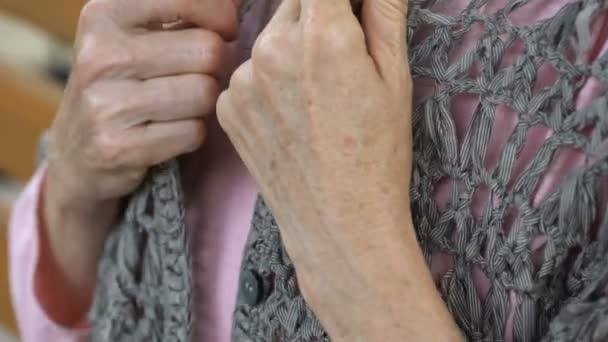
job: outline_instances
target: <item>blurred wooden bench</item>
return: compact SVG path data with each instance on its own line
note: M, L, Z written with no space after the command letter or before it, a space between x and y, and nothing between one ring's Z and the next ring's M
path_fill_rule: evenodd
M42 133L48 128L54 116L61 98L62 91L60 86L51 81L43 75L14 66L12 67L5 64L0 64L0 74L7 77L0 78L0 92L1 96L0 105L0 172L16 180L23 182L27 181L35 168L38 143Z
M0 9L8 13L24 19L30 22L58 39L68 42L73 41L80 11L83 5L87 1L83 0L40 0L36 1L20 0L0 0Z
M27 180L33 172L37 142L44 129L48 127L57 109L61 95L61 86L52 82L46 76L31 70L23 70L12 65L0 57L0 73L2 77L0 81L0 122L0 172L4 172L22 181ZM73 40L80 11L86 0L54 0L46 1L0 0L0 10L11 15L18 17L34 25L46 33L52 38L69 44Z
M14 63L0 55L0 119L0 177L9 178L11 183L24 184L31 176L35 169L40 136L49 126L57 110L62 94L62 86L52 80L40 70L29 69ZM20 0L0 0L0 12L15 16L28 22L49 35L50 39L70 45L74 37L80 11L86 0L40 0L36 1ZM10 303L8 284L7 240L6 231L10 209L18 191L14 187L6 188L6 182L0 181L0 325L17 333Z

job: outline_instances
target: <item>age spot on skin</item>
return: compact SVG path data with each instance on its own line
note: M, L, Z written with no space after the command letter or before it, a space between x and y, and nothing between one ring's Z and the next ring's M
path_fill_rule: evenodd
M357 149L359 144L357 140L353 137L351 136L347 136L343 138L342 143L342 150L343 150L345 154L353 154L356 150Z

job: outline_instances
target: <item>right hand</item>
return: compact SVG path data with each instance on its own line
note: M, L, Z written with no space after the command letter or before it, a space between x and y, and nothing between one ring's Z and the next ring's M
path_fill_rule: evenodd
M217 79L225 70L226 42L234 38L238 30L238 10L241 0L90 0L82 10L76 42L74 66L58 113L49 133L46 179L41 214L40 254L35 281L36 291L43 307L59 323L70 324L78 320L89 307L96 281L97 265L108 235L118 216L121 200L138 187L149 167L198 148L204 140L205 132L203 117L214 110L220 89ZM65 298L72 298L67 304Z
M75 63L60 110L50 131L48 155L48 187L62 192L63 201L96 206L100 204L115 201L130 193L138 186L149 167L199 148L206 133L202 116L213 111L220 90L216 78L223 66L226 41L235 37L238 26L236 1L198 0L150 0L142 1L92 0L85 5L81 15L76 45ZM178 20L190 24L187 29L166 30L152 29Z

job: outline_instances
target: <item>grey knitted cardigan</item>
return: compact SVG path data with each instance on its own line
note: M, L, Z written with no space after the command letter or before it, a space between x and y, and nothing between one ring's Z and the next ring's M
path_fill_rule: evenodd
M509 293L517 294L513 320L514 341L608 341L608 223L606 190L600 191L602 180L608 173L608 96L605 91L584 108L576 109L576 97L584 82L592 78L608 88L608 54L591 61L586 58L592 48L590 25L608 8L606 0L578 0L565 5L555 16L530 26L516 26L509 15L534 0L513 0L496 12L482 15L479 9L489 0L472 0L458 16L446 16L433 11L442 0L410 0L409 42L413 77L433 80L435 92L414 109L415 154L411 198L417 235L429 263L432 252L440 251L453 257L453 268L442 277L438 287L456 321L469 341L502 341L509 308ZM99 273L99 284L92 316L94 341L190 341L192 328L192 286L190 260L177 162L157 166L129 203L124 218L108 242ZM300 294L293 266L281 243L280 232L268 207L259 199L243 261L240 292L235 313L233 341L329 341L321 325ZM574 148L588 156L585 165L569 175L556 191L537 206L532 205L533 194L544 172L552 165L558 150ZM483 164L498 106L507 106L520 114L518 123L502 150L496 170L488 171ZM465 137L458 140L449 102L460 94L477 94L479 101ZM511 180L516 160L530 131L536 127L550 128L552 133L520 176ZM476 47L451 64L447 54L473 26L484 28ZM432 195L438 184L445 179L455 180L450 204L442 209ZM560 73L553 84L540 89L535 88L539 68L544 62ZM484 188L492 196L479 219L471 213L471 202L477 190ZM539 268L532 264L529 245L541 233L547 238ZM489 292L482 298L473 282L472 269L480 269L490 281ZM500 66L505 49L515 43L523 44L524 50L512 65ZM503 230L508 214L518 212L520 227L510 232ZM416 30L425 30L422 39L411 40Z

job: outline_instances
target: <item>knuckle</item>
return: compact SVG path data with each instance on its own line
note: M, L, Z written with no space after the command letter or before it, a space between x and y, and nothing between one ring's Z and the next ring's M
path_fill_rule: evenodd
M128 49L125 48L119 43L121 38L102 35L93 33L82 36L75 55L74 69L77 80L81 83L87 84L126 69L134 64L134 58Z
M219 95L220 89L219 84L217 80L211 77L203 75L197 75L198 80L196 81L201 87L203 96L210 98L215 98L216 100Z
M121 97L121 95L115 96L113 91L99 87L92 86L83 90L80 96L81 106L83 114L89 121L89 125L95 128L98 127L103 127L108 120L119 119L125 116L137 103L136 97Z
M80 12L79 21L78 25L81 30L85 30L95 24L100 18L109 13L111 4L106 0L90 0L85 3Z
M126 149L122 139L113 134L99 130L93 137L94 152L91 158L95 168L102 170L113 170L125 166L124 156L126 155Z
M208 114L215 110L220 91L220 86L218 81L210 76L202 75L193 75L190 84L190 92L187 98L193 99L195 102L198 110L201 115Z
M361 29L349 24L341 24L338 20L321 28L318 25L310 27L307 31L307 39L313 49L322 49L331 54L342 54L351 52L360 45L364 43L364 37Z
M235 70L230 79L230 88L236 93L243 96L249 94L254 93L254 89L256 85L254 79L254 68L256 68L252 62L247 62L242 64L239 68Z
M284 63L281 57L286 51L290 51L290 42L287 36L282 33L267 33L260 37L254 46L252 53L252 61L258 68L266 69L276 67Z
M240 92L245 91L253 85L252 73L251 66L248 62L239 67L233 74L230 80L230 88L235 89Z
M223 130L229 134L229 132L231 125L231 116L232 114L230 108L231 108L230 101L230 96L228 91L224 91L219 97L217 103L217 118L219 123Z
M239 67L232 77L230 87L230 102L226 104L228 109L236 109L240 111L247 111L260 100L255 95L259 93L257 88L266 86L266 81L269 77L263 75L259 78L260 82L254 82L254 64L248 62Z
M212 32L201 33L202 36L200 40L203 45L200 49L202 56L197 56L202 62L206 64L202 67L211 71L218 71L222 66L224 61L225 55L225 51L226 47L224 42L220 36L216 33Z
M81 95L81 100L85 111L92 120L94 124L98 122L103 117L107 116L115 110L112 107L112 101L107 101L104 95L100 94L98 90L93 87L84 90Z

